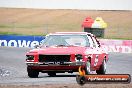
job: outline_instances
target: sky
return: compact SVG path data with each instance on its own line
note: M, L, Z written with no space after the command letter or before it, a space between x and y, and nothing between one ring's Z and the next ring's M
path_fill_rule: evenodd
M0 0L0 7L4 7L19 8L31 8L46 9L74 9L89 10L132 10L132 0Z

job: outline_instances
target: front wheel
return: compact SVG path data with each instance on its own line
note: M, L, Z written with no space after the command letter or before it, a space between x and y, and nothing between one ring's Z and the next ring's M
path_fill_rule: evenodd
M37 78L39 74L39 72L35 70L31 69L33 68L27 67L28 76L31 78Z
M85 75L90 74L91 70L91 66L90 65L92 64L88 61L87 60L85 67L85 73L87 74Z
M106 72L106 60L103 60L103 62L99 69L99 70L96 71L97 74L105 74Z

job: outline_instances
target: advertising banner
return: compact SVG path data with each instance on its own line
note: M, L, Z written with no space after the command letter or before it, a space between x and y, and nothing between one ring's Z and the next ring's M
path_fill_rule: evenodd
M32 47L32 49L35 45L39 45L44 38L45 40L45 36L26 36L10 35L0 35L0 46L16 47ZM102 47L107 51L109 52L113 52L128 53L132 53L132 40L122 40L106 39L99 39L100 42Z
M100 42L103 48L104 48L109 52L114 52L127 53L132 53L132 40L120 40L106 39L100 39Z
M0 35L0 46L7 46L12 47L10 46L15 47L34 47L35 45L39 45L41 40L42 40L46 37L42 36L25 36L11 35Z

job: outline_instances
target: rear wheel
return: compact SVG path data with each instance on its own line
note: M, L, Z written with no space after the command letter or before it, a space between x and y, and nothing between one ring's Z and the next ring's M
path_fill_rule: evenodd
M56 73L54 72L48 72L48 74L51 78L52 77L56 76Z
M85 70L86 76L88 73L89 75L91 71L90 66L91 68L90 64L91 65L89 61L87 61L85 66Z
M39 71L34 70L30 67L27 67L28 76L31 78L37 78L39 74Z
M97 74L105 74L106 72L106 60L103 60L103 62L99 69L99 70L96 71Z

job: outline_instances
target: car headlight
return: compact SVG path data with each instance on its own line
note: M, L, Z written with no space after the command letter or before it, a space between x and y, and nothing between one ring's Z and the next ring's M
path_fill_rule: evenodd
M83 58L82 54L76 54L75 56L78 61L81 61Z
M32 55L26 55L26 60L34 60L34 56Z

